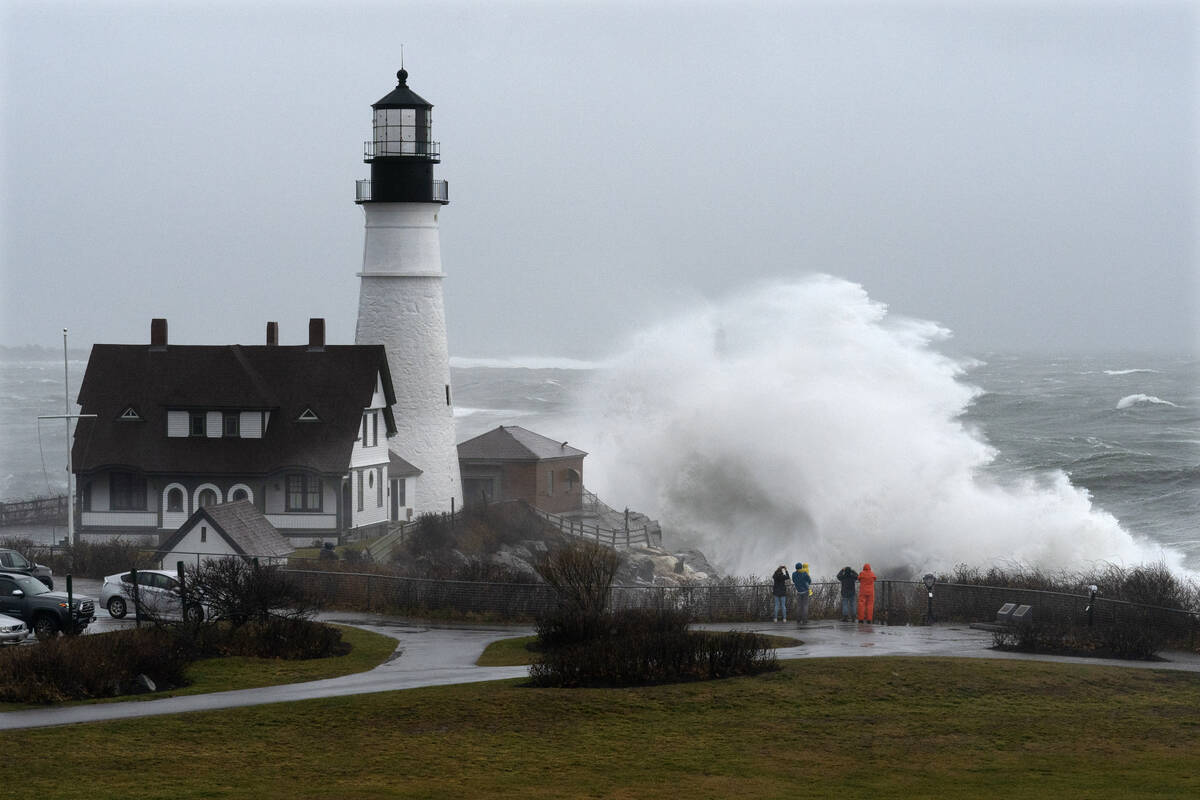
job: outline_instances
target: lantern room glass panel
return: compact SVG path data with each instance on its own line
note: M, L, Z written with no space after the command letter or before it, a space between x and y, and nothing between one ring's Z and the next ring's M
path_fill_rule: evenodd
M405 108L375 109L374 118L374 143L376 156L418 155L427 155L431 132L431 115L427 109Z

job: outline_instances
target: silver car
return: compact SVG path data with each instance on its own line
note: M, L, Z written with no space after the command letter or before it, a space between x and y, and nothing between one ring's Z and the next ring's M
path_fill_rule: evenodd
M26 639L30 631L24 621L4 614L0 614L0 644L18 644Z
M106 576L100 592L100 603L113 618L121 619L135 609L135 597L144 615L160 618L183 618L190 622L202 622L206 613L200 604L190 603L181 612L182 600L181 587L176 573L166 570L137 570L136 594L133 579L133 571Z

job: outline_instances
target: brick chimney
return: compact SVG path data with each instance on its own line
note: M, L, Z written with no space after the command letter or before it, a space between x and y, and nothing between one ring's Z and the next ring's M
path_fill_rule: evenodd
M309 323L309 340L308 349L311 351L315 350L319 351L324 349L325 345L325 320L322 318L310 318Z
M266 345L271 346L276 346L279 344L278 333L278 323L275 321L268 321L266 324Z
M153 318L151 324L151 336L150 347L153 349L166 349L168 342L168 328L167 319L163 318Z

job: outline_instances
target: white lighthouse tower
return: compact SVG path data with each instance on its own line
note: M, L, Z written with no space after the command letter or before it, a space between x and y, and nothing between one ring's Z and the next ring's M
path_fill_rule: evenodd
M365 237L355 344L385 344L396 398L393 408L398 434L388 442L391 451L420 471L413 494L400 503L419 513L448 511L461 506L462 499L450 387L438 221L439 212L448 202L447 183L433 178L433 165L440 161L439 145L431 137L431 105L409 88L404 68L397 73L398 87L374 104L373 139L365 143L364 161L370 164L370 179L358 182L357 202L365 213Z

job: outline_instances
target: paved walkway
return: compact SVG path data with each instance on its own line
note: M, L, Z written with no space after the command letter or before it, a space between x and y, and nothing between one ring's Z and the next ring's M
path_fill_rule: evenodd
M429 626L398 619L366 614L328 613L318 616L322 620L357 626L393 637L398 641L396 653L385 663L364 673L310 682L163 699L72 706L0 713L0 730L50 726L239 707L317 698L399 690L418 687L506 679L528 675L528 667L478 667L473 664L487 644L499 639L533 634L528 626ZM926 627L885 627L821 621L802 627L789 623L699 625L714 630L734 629L795 636L805 644L777 650L780 659L815 657L856 657L894 655L1019 659L1109 665L1127 668L1183 670L1200 673L1200 656L1172 652L1166 662L1135 662L1043 656L991 651L992 634L962 625L938 625Z

